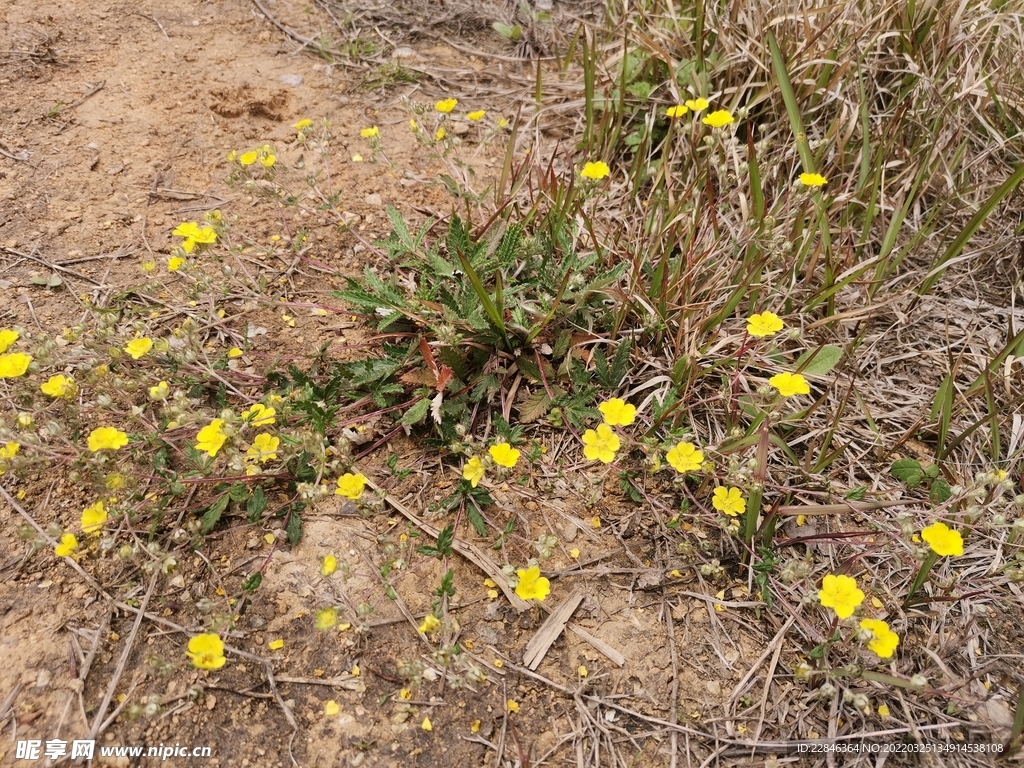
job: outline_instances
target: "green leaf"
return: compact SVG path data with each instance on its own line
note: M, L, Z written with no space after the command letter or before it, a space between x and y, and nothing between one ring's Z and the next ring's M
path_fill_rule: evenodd
M825 345L814 350L809 350L799 357L795 364L796 370L811 375L824 375L830 372L838 363L844 354L842 348L834 345Z
M479 510L475 506L471 505L467 509L468 518L476 533L480 536L486 536L487 532L487 525Z
M491 27L500 35L506 39L514 42L519 40L522 33L522 29L520 25L510 26L501 22L494 22Z
M401 420L401 424L407 426L413 426L423 421L427 414L430 407L430 399L423 397L412 406L405 414Z
M293 511L290 516L286 527L286 531L288 542L293 546L297 545L301 540L302 536L302 521L298 512Z
M519 408L519 419L520 423L530 423L536 421L542 417L550 410L552 399L543 388L536 388L526 399Z
M251 575L243 582L241 586L243 590L252 593L260 586L263 576L262 572L257 571Z
M921 483L924 476L921 468L921 464L915 459L899 459L892 464L890 471L894 478L904 483L911 488L918 487Z
M241 483L235 483L230 486L229 492L230 500L238 502L246 501L249 497L249 492L247 487Z
M851 489L848 493L844 495L844 500L861 500L865 497L867 490L867 486L858 486L857 488Z
M253 490L252 494L248 500L246 507L247 511L248 520L253 523L258 521L267 507L268 502L267 497L261 486L257 486Z
M52 288L56 288L62 285L63 282L59 275L55 273L48 276L32 276L29 281L32 284Z
M930 500L934 503L939 504L948 501L952 494L951 487L945 479L940 477L934 480L931 486L929 493Z
M203 515L200 532L205 535L211 531L219 520L230 500L229 494L223 494L215 500Z

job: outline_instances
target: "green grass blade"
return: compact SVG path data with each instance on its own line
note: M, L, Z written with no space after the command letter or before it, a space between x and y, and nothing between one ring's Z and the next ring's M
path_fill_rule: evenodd
M971 238L981 227L991 214L1002 201L1015 191L1024 179L1024 163L999 186L969 221L965 227L944 252L933 264L928 276L917 291L919 296L928 293L945 271L945 266L952 260L960 255Z

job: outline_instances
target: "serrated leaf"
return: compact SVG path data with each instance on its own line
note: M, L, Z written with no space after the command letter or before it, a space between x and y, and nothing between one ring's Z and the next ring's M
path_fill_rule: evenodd
M487 527L486 522L479 511L471 504L467 509L467 515L470 522L476 532L479 536L486 536L487 532Z
M937 504L947 502L952 495L951 487L945 479L940 477L934 480L930 489L929 496L932 502Z
M443 392L438 392L430 402L430 411L432 419L437 424L442 423L441 407L443 403L444 396Z
M249 492L247 487L241 483L233 483L229 489L229 496L232 501L240 502L245 501L249 498Z
M418 424L424 420L430 408L431 402L428 398L423 397L412 406L401 419L400 423L405 426L412 426Z
M899 459L892 464L890 471L894 478L904 483L909 487L913 488L919 486L924 476L920 464L916 459Z
M811 375L824 375L830 372L839 362L844 354L842 348L834 345L825 345L815 350L807 350L796 362L795 368L803 373Z
M248 518L251 522L256 522L265 510L268 502L266 494L261 486L257 486L253 491L248 501L246 506Z
M223 494L214 501L204 514L202 518L202 523L200 531L204 535L210 532L218 522L222 514L228 505L230 498L228 494Z
M536 421L542 417L550 410L552 399L543 388L538 388L531 393L522 404L519 409L519 421L522 423L530 423Z

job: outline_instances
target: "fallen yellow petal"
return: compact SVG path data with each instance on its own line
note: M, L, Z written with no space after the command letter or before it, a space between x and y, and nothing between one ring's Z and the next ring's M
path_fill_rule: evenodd
M283 639L278 639L269 642L268 647L272 650L278 650L283 648L285 643Z
M325 705L324 710L324 714L329 717L337 715L340 711L340 706L337 702L333 700L329 700Z
M429 717L425 717L421 724L421 729L427 732L432 732L432 724Z

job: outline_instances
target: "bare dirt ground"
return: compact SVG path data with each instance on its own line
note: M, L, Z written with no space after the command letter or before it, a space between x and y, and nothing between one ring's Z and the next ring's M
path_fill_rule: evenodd
M436 673L404 699L403 664L427 659L432 646L414 628L430 607L430 591L444 573L435 559L420 563L393 599L384 599L378 551L410 549L419 533L393 508L362 519L331 499L306 516L303 542L294 548L280 546L283 530L223 524L194 555L178 563L177 580L150 580L105 558L93 583L48 552L30 553L17 537L29 523L12 505L0 506L0 765L38 765L14 757L17 740L98 738L100 744L210 746L213 757L165 764L240 766L436 766L493 764L497 751L511 764L603 764L601 745L616 744L639 766L667 765L694 727L723 739L711 764L800 765L800 756L744 750L760 736L769 689L754 684L774 676L782 651L773 627L749 613L750 587L735 562L705 578L660 537L655 512L624 503L614 488L592 507L593 487L565 481L553 457L527 486L495 491L497 516L514 507L538 524L514 543L525 555L538 530L557 530L560 548L548 563L559 600L570 595L558 578L583 568L571 585L584 596L573 622L599 642L565 631L534 674L522 668L525 646L546 617L536 608L520 614L488 596L487 575L463 558L455 563L462 642L489 679L452 691ZM157 0L141 3L7 1L0 15L0 319L55 334L80 320L84 300L100 305L140 281L140 262L171 253L173 227L217 208L253 241L253 269L267 275L294 327L263 305L251 307L248 322L268 329L255 362L302 360L326 343L339 356L368 333L345 317L329 293L373 260L361 243L388 235L385 205L396 205L416 220L450 213L450 198L434 180L441 169L411 138L388 137L388 165L346 160L367 150L359 129L408 123L400 96L428 103L452 94L497 114L513 114L531 90L531 65L478 57L433 37L398 40L411 67L432 67L435 76L372 91L359 87L366 70L328 62L276 27L247 0ZM226 183L228 152L273 143L284 166L309 161L292 125L302 118L330 119L340 162L331 169L339 208L353 215L348 230L329 217L254 199ZM360 467L420 516L459 479L418 443L401 435L368 453ZM263 585L227 643L245 653L212 674L190 668L183 651L188 632L202 631L204 601L235 594L252 565L270 557ZM88 501L74 480L60 472L9 487L41 528L69 519ZM315 633L311 617L325 604L371 605L364 627ZM788 677L778 677L770 691L774 720L799 723L806 693ZM993 652L1020 653L1020 626L1008 618L993 623ZM266 8L296 29L315 26L319 12L268 0ZM480 142L473 166L483 180L499 168L505 146ZM319 565L329 553L344 561L345 578L324 579ZM997 700L981 717L1005 727L1009 707ZM400 480L385 466L390 455L411 474ZM157 765L161 761L121 757L109 765ZM305 234L301 261L288 247ZM598 753L581 751L580 728ZM310 307L331 307L328 316L310 314ZM692 530L697 549L708 534Z

